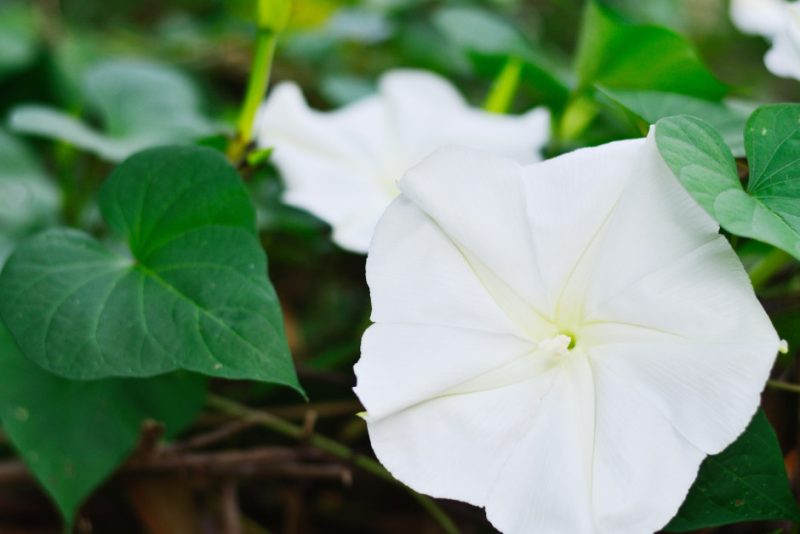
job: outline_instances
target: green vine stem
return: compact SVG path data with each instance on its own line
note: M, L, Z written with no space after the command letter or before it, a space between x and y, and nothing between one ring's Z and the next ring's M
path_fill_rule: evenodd
M256 422L262 426L282 435L298 440L304 440L312 446L351 463L359 468L376 476L406 489L410 494L431 516L446 534L458 534L458 528L443 510L430 498L414 491L397 480L377 462L366 456L358 453L341 443L321 435L315 434L308 435L306 430L299 426L264 411L253 409L226 398L212 394L208 397L207 404L222 413L237 417L246 418Z
M774 389L785 391L793 393L800 394L800 384L795 384L778 380L768 380L767 385Z
M228 158L235 164L241 162L252 139L253 129L256 114L261 103L265 96L269 83L273 60L279 32L283 30L287 23L291 9L291 0L257 0L257 17L258 31L255 50L245 96L236 126L236 132L235 137L231 139L227 151Z
M779 271L788 263L793 260L792 256L780 249L776 248L762 258L750 269L749 274L752 284L755 289L760 289Z
M520 59L512 57L508 59L505 65L494 81L483 106L486 111L501 114L508 113L518 88L522 72L523 64Z

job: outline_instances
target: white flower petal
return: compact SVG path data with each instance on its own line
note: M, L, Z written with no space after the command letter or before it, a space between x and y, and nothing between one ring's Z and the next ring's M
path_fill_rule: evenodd
M646 398L642 398L625 378L606 367L601 360L593 363L597 420L593 461L592 493L596 532L614 534L637 534L657 531L669 521L684 500L702 461L705 457L705 452L692 445L653 406Z
M380 354L380 356L365 356L355 366L356 376L368 376L370 380L361 382L354 390L365 406L370 420L382 418L431 399L460 392L483 390L519 381L521 373L529 376L540 372L549 362L532 356L536 346L529 341L512 336L443 326L392 324L376 324L367 329L362 342L362 352L367 355ZM392 387L399 382L406 384L404 388Z
M606 368L629 384L629 388L636 391L639 398L660 412L692 445L708 454L717 454L741 434L758 406L760 393L766 380L770 365L764 365L763 355L772 352L766 344L706 344L654 341L649 343L625 343L605 345L591 349L592 361Z
M681 260L650 274L604 305L595 325L587 327L586 336L613 341L609 344L601 344L591 349L592 358L630 379L631 387L641 388L641 395L649 398L689 441L708 454L719 452L741 433L757 406L780 342L774 328L753 294L741 264L724 238L720 237Z
M554 334L541 325L541 317L550 315L551 307L547 300L547 289L541 280L539 262L533 235L529 227L525 203L525 192L519 165L511 160L472 150L455 147L442 149L406 174L398 185L404 195L429 216L457 246L465 260L476 273L486 288L511 316L522 331L534 329L545 338Z
M784 0L731 0L731 18L736 27L743 32L771 37L780 32L785 22Z
M384 465L396 478L417 490L433 496L457 499L477 505L484 505L496 477L527 432L538 405L550 389L555 373L546 373L535 378L500 388L471 393L437 397L410 407L390 417L380 418L374 421L367 417L371 445ZM530 480L524 493L530 502ZM360 373L360 379L367 375Z
M772 46L765 57L765 65L775 75L794 78L800 80L800 4L783 0L733 0L731 4L731 17L735 25L743 32L761 35L772 42Z
M527 203L529 233L534 237L541 276L554 317L563 322L574 322L581 313L582 296L588 288L590 271L594 264L595 257L622 198L627 192L630 182L642 176L641 172L645 171L641 155L643 140L632 140L612 143L595 148L582 149L523 169L525 190L523 195ZM628 267L621 262L614 262L616 269Z
M296 84L285 83L277 86L258 116L259 145L274 147L273 159L280 168L287 188L283 199L287 203L310 211L330 224L334 229L334 236L338 244L349 250L362 251L367 249L375 226L383 211L395 194L391 189L374 178L376 172L374 160L389 160L391 153L387 148L392 138L383 104L377 97L368 98L335 113L321 113L308 108Z
M765 63L769 71L778 76L794 78L800 80L800 5L795 4L786 9L790 12L785 15L789 18L785 23L783 30L774 37L773 45L765 57Z
M766 314L758 303L742 265L726 240L721 236L642 277L612 298L598 306L586 320L587 324L618 323L624 325L635 325L700 343L724 340L734 342L745 340L773 343L777 352L779 339Z
M484 150L509 157L521 163L532 163L541 159L540 153L549 138L550 122L549 112L544 108L538 108L519 116L500 115L469 107L461 95L444 79L424 71L400 70L391 72L381 79L381 93L385 96L394 126L399 135L400 149L404 150L408 162L416 163L431 154L433 150L445 145L455 145Z
M372 320L376 322L429 324L479 330L498 333L518 333L518 329L498 305L459 250L434 222L404 197L399 197L387 210L376 232L367 262L366 273L372 301Z
M578 259L571 265L558 264L553 268L555 272L569 272L568 288L562 293L561 300L573 302L586 322L603 312L597 309L603 303L647 275L715 240L720 240L718 224L707 214L678 182L660 156L652 132L649 138L616 144L618 151L612 156L619 161L615 166L592 166L593 172L586 173L590 158L599 159L599 152L607 153L608 147L587 149L562 160L561 166L554 169L544 165L531 167L529 173L534 205L530 208L536 227L549 230L553 237L551 256L572 260L575 256L572 250L581 251ZM578 205L577 212L564 210L560 218L554 215L542 199L546 194L536 194L539 188L544 188L548 178L552 189L559 189L559 176L570 176L574 181L573 190L565 195L565 201ZM582 241L566 251L561 237L567 233L570 244L586 231L570 231L570 224L574 228L595 228L590 249ZM559 220L561 225L554 233L551 220ZM610 184L606 191L597 191L598 184Z
M381 79L379 93L334 112L322 113L309 109L296 85L280 84L272 92L257 119L258 144L274 148L273 158L286 184L285 201L315 214L333 227L335 241L343 247L358 252L366 252L376 223L381 213L398 193L395 183L407 169L440 147L451 143L492 150L524 162L539 160L540 151L549 138L549 113L541 108L520 116L503 116L470 108L458 92L444 79L430 73L410 71L392 71Z
M497 435L497 449L513 445L513 451L495 474L484 473L485 483L491 485L491 491L484 503L488 518L499 531L510 533L545 533L607 534L595 529L591 499L592 455L594 424L594 394L590 369L585 358L576 354L575 360L550 372L556 374L551 387L528 420L518 425L523 433L516 441ZM517 409L525 414L530 412L526 404Z

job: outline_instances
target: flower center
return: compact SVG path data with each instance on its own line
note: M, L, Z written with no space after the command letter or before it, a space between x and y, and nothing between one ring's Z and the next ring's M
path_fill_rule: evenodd
M554 357L566 356L575 345L575 339L574 335L567 333L561 333L553 337L544 340L538 343L538 350Z

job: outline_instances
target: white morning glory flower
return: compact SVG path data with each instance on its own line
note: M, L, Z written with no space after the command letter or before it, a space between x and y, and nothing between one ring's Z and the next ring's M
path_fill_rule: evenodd
M705 455L720 452L742 432L753 415L779 345L777 334L756 298L741 263L715 223L681 187L659 155L652 135L646 140L628 140L582 150L526 167L498 156L461 148L442 149L408 172L398 184L402 193L381 218L369 251L367 270L375 322L364 335L355 391L366 408L369 434L376 455L394 476L419 492L485 507L489 520L504 533L637 534L657 531L678 511Z
M544 109L537 109L520 116L504 116L470 108L459 93L443 78L425 71L397 70L381 77L378 93L336 111L326 113L310 110L296 84L282 83L275 88L260 112L257 122L257 141L263 147L274 147L273 158L286 184L284 202L311 212L332 226L334 241L345 249L366 253L379 216L398 193L396 182L406 170L443 145L459 145L496 152L525 163L541 160L540 151L549 138L549 113Z
M764 60L767 67L773 74L784 77L790 77L800 80L800 3L795 1L777 0L731 0L731 17L734 23L741 31L751 34L762 35L772 42L772 46L766 55Z

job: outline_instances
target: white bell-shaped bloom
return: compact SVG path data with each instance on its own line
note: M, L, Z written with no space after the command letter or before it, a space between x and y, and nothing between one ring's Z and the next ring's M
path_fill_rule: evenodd
M678 511L705 455L720 452L742 432L753 415L779 345L777 334L756 298L746 272L716 224L682 188L659 155L652 133L646 140L628 140L581 150L526 167L499 156L462 148L442 148L406 174L398 184L402 195L392 203L378 224L366 263L375 322L364 335L355 391L366 408L368 429L376 456L396 478L422 493L484 506L490 521L502 532L548 534L643 534L658 530Z
M800 80L800 2L783 0L731 0L731 17L735 25L742 31L746 33L764 36L771 42L772 46L766 55L764 60L767 67L773 74L783 77L790 77Z
M468 107L462 96L444 79L426 71L397 70L381 77L378 93L333 112L318 112L308 107L299 88L294 83L281 83L274 89L259 114L256 129L259 146L274 147L273 159L282 174L286 187L284 201L314 214L331 225L335 242L347 250L366 253L378 219L398 193L396 182L405 171L441 146L453 144L495 152L524 163L541 160L540 151L549 138L549 113L544 109L536 109L521 116L503 116Z

